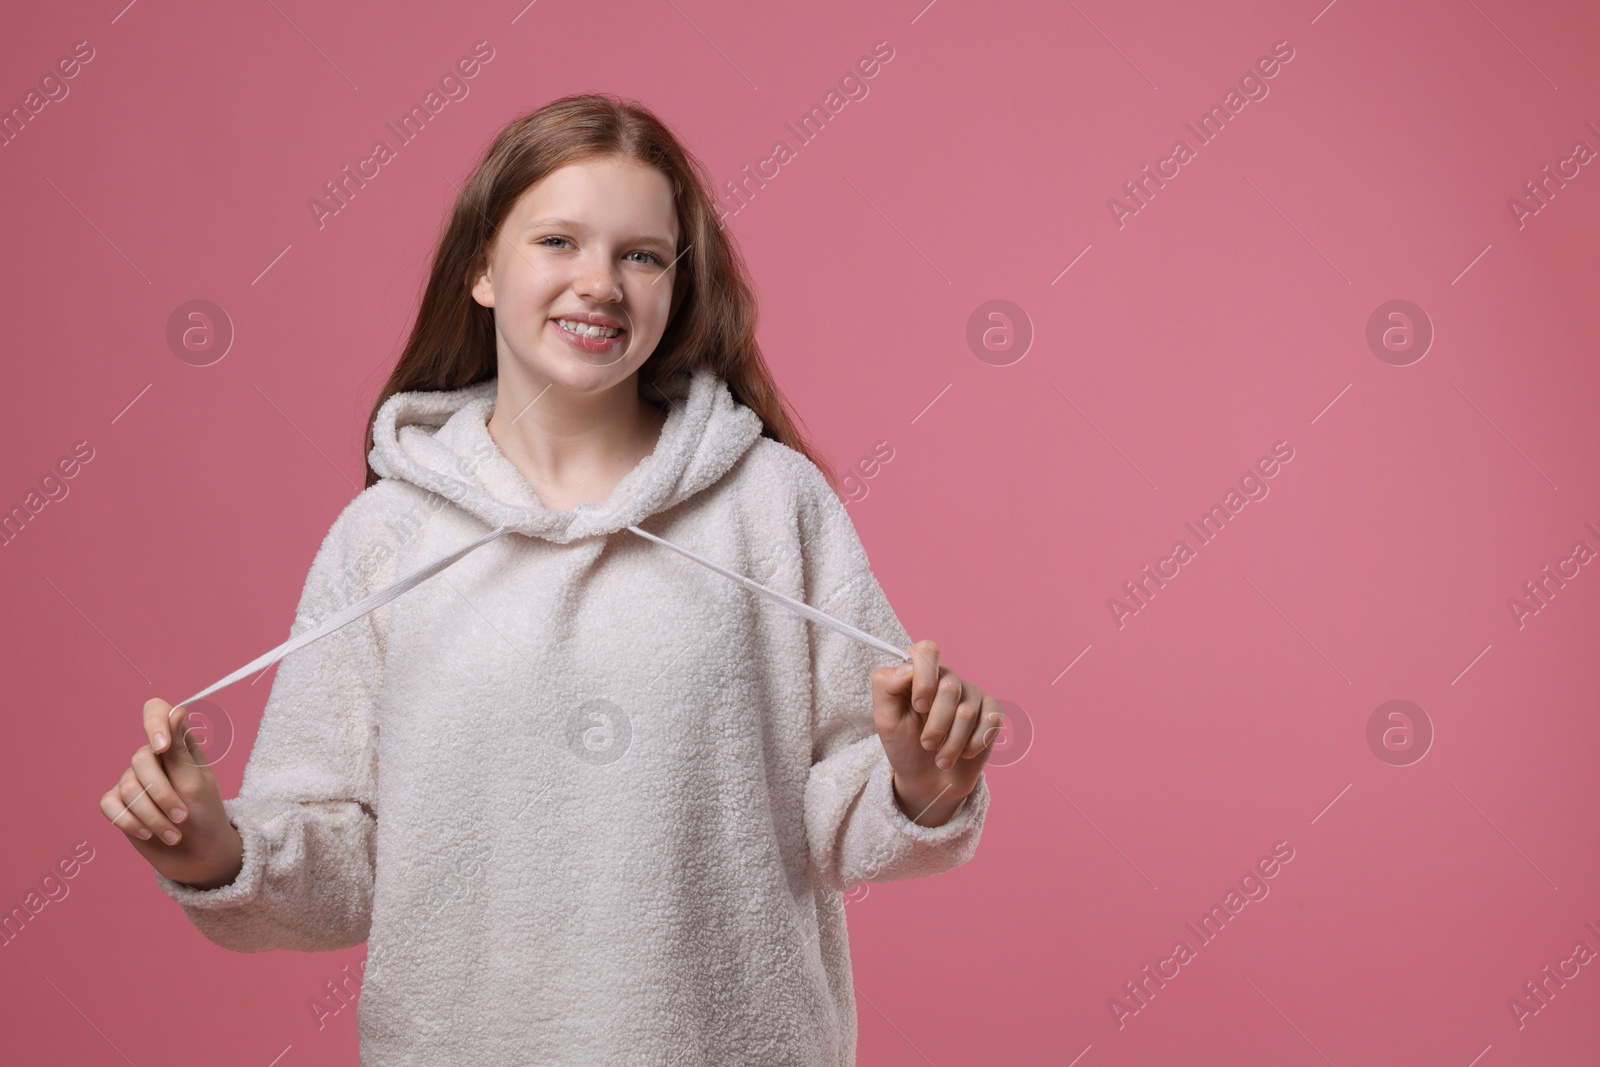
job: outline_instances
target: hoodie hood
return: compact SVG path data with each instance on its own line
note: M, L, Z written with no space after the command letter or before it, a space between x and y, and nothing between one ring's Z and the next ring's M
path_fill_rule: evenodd
M381 477L398 479L443 496L488 525L559 543L616 532L685 500L719 480L761 436L762 421L754 411L735 400L725 382L712 371L697 368L659 386L669 401L669 413L654 451L620 481L605 502L580 504L568 511L556 511L543 504L514 465L501 452L486 428L495 407L498 378L456 390L397 392L381 406L374 424L374 445L367 459Z

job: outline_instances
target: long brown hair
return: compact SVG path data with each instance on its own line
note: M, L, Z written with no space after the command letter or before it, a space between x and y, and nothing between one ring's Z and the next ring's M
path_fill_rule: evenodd
M833 470L800 432L763 359L755 335L757 307L741 256L715 213L705 170L660 119L642 105L604 93L565 96L507 124L496 136L460 192L435 252L418 313L405 348L374 404L365 434L364 455L371 454L377 410L397 391L453 391L497 376L494 312L471 299L470 288L485 267L492 243L517 200L528 188L562 165L602 157L622 157L656 168L671 181L683 250L678 265L667 328L639 372L639 391L644 399L663 394L655 385L694 367L709 369L725 380L733 397L760 415L764 435L799 452L817 465L837 493ZM366 486L380 480L367 462Z

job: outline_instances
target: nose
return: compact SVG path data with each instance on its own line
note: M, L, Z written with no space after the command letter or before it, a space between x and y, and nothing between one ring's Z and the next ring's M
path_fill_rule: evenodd
M609 257L596 251L585 257L574 281L574 291L579 297L599 303L611 303L620 302L623 292L615 267Z

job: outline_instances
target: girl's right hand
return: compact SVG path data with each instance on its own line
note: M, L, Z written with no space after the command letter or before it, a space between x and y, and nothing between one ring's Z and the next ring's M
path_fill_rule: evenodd
M173 721L168 718L173 706L156 697L144 704L144 726L150 742L135 752L120 781L101 797L100 810L158 872L173 880L203 890L231 884L242 868L243 842L236 828L229 821L205 753L186 727L187 706L182 707Z

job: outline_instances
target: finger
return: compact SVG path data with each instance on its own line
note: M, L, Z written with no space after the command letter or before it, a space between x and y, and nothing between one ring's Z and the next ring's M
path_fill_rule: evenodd
M879 667L871 673L874 724L876 728L887 731L895 729L905 712L906 694L910 687L912 676L909 663Z
M872 681L884 694L895 696L903 695L911 687L913 675L909 661L903 661L897 664L886 665L875 669L872 673Z
M152 698L145 702L143 710L143 722L152 751L158 753L165 751L169 746L172 737L187 713L187 706L180 706L174 714L172 705L159 698Z
M193 786L196 782L210 774L209 759L195 732L187 723L187 706L180 710L183 720L174 726L174 740L169 752L161 754L162 764L174 785ZM198 778L192 771L200 772Z
M133 783L122 787L119 793L122 803L129 808L133 816L157 838L169 844L176 844L181 838L181 832L162 813L135 779ZM171 840L166 839L168 834L174 835Z
M963 682L955 672L947 667L942 667L934 698L921 734L923 746L930 751L937 748L948 734L954 721L955 713L963 691Z
M170 781L162 764L163 757L158 757L151 753L148 746L144 746L134 754L131 764L141 783L147 787L146 794L159 809L174 823L181 823L188 816L183 801Z
M144 826L121 799L120 784L106 792L101 798L100 809L109 821L128 836L147 840L152 836L150 831Z
M943 769L951 766L967 746L977 727L984 695L981 689L971 683L963 682L962 689L948 733L935 757L935 764Z
M123 810L141 826L145 827L153 837L157 831L146 823L145 814L160 820L160 813L148 799L146 789L139 780L131 766L124 774L114 791L117 801Z
M968 745L978 726L984 694L975 684L962 681L962 688L949 729L935 756L935 764L943 769L952 766Z
M189 729L180 725L173 735L173 741L162 755L155 755L145 748L133 753L133 771L147 788L146 795L174 822L183 822L190 818L185 797L193 794L194 779L184 768L195 763L189 749L199 749L190 739Z
M914 643L907 651L914 668L911 701L913 709L920 713L927 714L936 698L940 678L939 665L939 648L935 641L929 639Z
M1003 713L998 699L992 696L985 696L982 703L982 710L978 725L963 754L963 758L973 758L998 739L1003 721Z
M169 845L175 845L182 837L182 833L155 804L145 786L140 784L137 776L131 782L125 782L116 794L145 828ZM165 840L169 832L174 834L173 840Z

